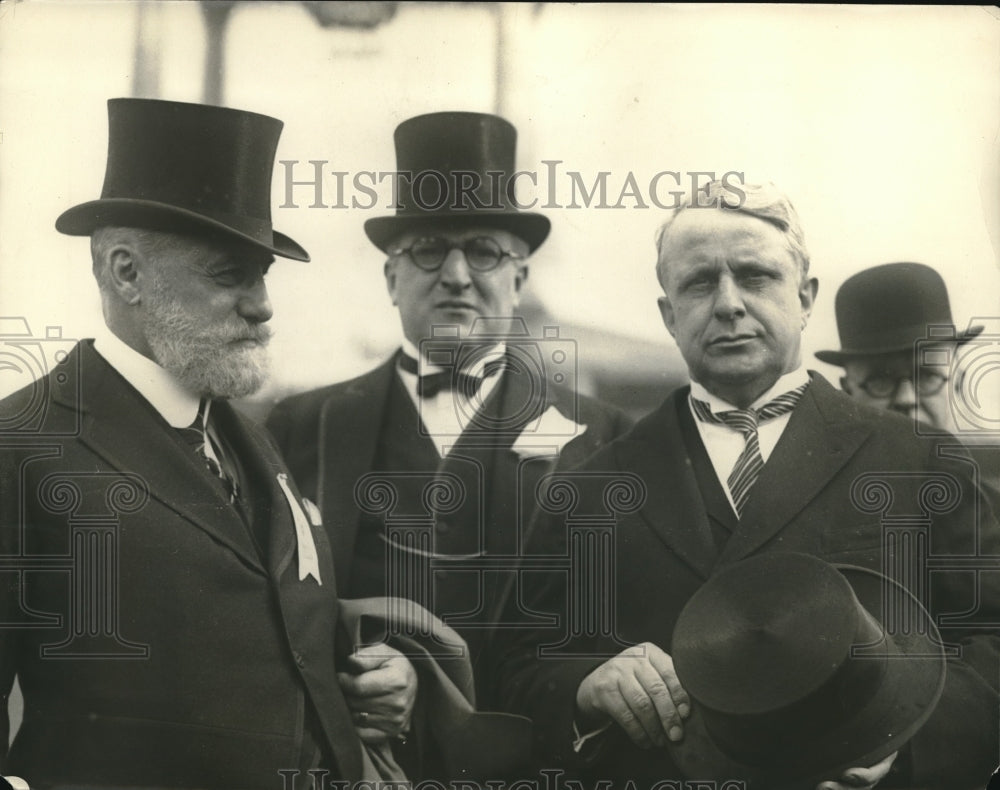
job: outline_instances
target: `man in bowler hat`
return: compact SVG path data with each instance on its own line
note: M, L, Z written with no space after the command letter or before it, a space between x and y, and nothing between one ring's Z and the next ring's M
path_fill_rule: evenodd
M340 596L387 595L417 600L452 627L467 641L480 707L491 707L487 639L496 621L499 592L511 579L539 479L555 466L577 464L625 428L624 416L561 385L568 360L555 338L530 338L515 313L529 272L528 258L545 240L551 227L546 216L519 210L512 194L516 132L508 121L493 115L467 112L439 112L407 119L394 131L400 194L395 215L367 219L364 231L385 257L383 271L389 296L399 311L403 346L377 368L357 378L290 398L276 405L267 422L304 494L317 503L332 545Z
M840 387L860 402L918 420L939 431L956 432L956 423L951 411L951 395L956 383L949 380L951 372L949 364L930 364L935 354L919 353L918 342L925 348L949 345L956 347L971 341L982 332L983 326L974 326L965 331L956 331L952 318L946 285L937 270L920 263L902 262L884 264L867 269L846 280L837 292L835 306L841 349L815 352L819 360L845 368ZM946 330L949 336L938 339L928 332Z
M266 432L243 418L226 400L252 394L264 381L271 312L264 277L275 256L308 262L306 250L270 226L270 181L282 122L262 115L225 108L154 100L116 99L109 101L109 152L102 198L73 207L57 218L59 232L88 237L108 332L77 344L46 378L0 402L3 430L0 474L3 548L0 643L0 683L6 699L16 674L24 696L24 719L9 749L4 715L2 772L37 786L256 788L302 787L324 776L348 781L374 777L359 736L371 742L401 733L414 704L416 676L406 657L383 646L348 657L352 646L338 634L338 602L331 551Z
M801 365L801 338L818 292L799 220L791 202L773 185L746 185L744 200L734 200L716 181L694 207L687 202L671 214L658 233L656 270L664 294L657 300L665 326L680 348L692 381L567 478L579 491L570 526L560 516L537 522L526 554L559 555L586 538L586 516L614 514L613 555L600 620L580 627L572 607L594 580L582 573L570 584L553 574L527 574L524 596L532 612L555 616L556 627L522 632L505 644L500 660L502 697L510 709L534 718L539 759L549 767L576 767L595 779L634 780L636 787L651 787L665 780L714 779L698 771L696 761L676 759L678 750L699 748L686 740L696 695L686 690L674 667L675 629L684 606L712 576L743 559L792 551L880 572L913 594L933 616L948 655L946 682L935 710L911 740L883 752L875 742L851 766L829 761L822 787L981 788L997 763L1000 668L995 626L1000 616L1000 578L991 568L1000 551L997 517L965 459L938 455L937 443L914 432L911 422L856 402ZM842 749L843 698L829 688L822 706L801 723L815 735L818 767ZM619 478L634 485L635 497L615 504L593 480ZM772 759L792 764L803 756L792 747L775 751ZM916 626L907 620L890 622L894 635ZM779 687L792 678L776 668L772 681ZM888 592L885 611L899 615ZM717 713L740 713L740 708L716 707ZM777 632L761 629L756 635L768 640ZM769 765L780 776L787 766ZM829 671L818 661L812 670Z

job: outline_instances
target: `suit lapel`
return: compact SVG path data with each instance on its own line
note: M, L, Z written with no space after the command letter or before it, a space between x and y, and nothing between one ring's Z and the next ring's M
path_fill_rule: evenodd
M395 372L398 352L385 363L359 380L344 393L323 403L318 430L320 444L317 481L317 504L332 545L338 589L342 592L349 588L350 572L360 514L353 492L358 480L372 469L389 391Z
M678 408L685 407L688 388L682 388L669 397L659 409L642 420L631 433L616 443L618 468L638 473L646 485L646 499L639 514L654 533L680 557L705 578L710 574L717 556L701 493L683 442L678 417Z
M84 414L79 440L114 468L140 476L148 487L150 496L189 521L235 552L247 565L263 570L258 553L240 516L224 497L195 455L173 434L173 430L152 407L88 344L80 344L80 409Z
M479 547L486 549L486 541L504 553L515 553L516 543L509 531L518 527L516 514L520 512L521 497L533 495L534 486L527 484L520 490L519 485L522 469L521 459L512 451L512 446L525 428L545 411L550 401L530 379L527 373L507 365L494 391L477 413L472 423L460 436L440 467L441 471L470 472L467 461L457 468L456 459L472 459L477 467L485 471L482 495L485 499L480 512L490 519ZM539 445L545 446L548 437L538 436ZM506 517L495 517L502 512Z
M294 555L296 544L296 533L290 508L278 482L278 475L287 473L276 452L259 435L248 429L244 420L228 402L218 401L212 404L213 415L234 451L239 454L245 476L244 487L253 486L255 491L251 495L256 497L259 504L255 510L257 519L267 519L267 545L262 547L266 552L265 561L274 578L279 580Z
M738 528L724 550L721 561L728 563L747 556L772 538L814 499L857 451L872 432L872 428L853 419L842 398L822 377L812 373L810 384L763 469L746 505Z

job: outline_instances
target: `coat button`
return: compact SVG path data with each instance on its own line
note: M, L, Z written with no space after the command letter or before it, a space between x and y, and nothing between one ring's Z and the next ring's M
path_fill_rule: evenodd
M305 663L304 657L300 653L296 652L293 654L296 665L300 668L304 667Z

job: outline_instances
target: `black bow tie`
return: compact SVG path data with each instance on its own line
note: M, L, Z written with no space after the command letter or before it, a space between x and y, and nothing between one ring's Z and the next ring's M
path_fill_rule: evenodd
M504 359L495 359L484 363L482 376L473 375L457 370L443 370L418 376L416 387L417 395L421 398L430 398L435 396L443 390L452 390L471 398L477 394L484 380L497 374L504 366ZM414 375L418 375L418 362L408 355L402 354L399 363L401 369Z

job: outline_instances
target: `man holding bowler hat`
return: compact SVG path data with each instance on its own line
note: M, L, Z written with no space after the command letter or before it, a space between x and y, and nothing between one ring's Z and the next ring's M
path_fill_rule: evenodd
M264 382L271 310L263 277L276 256L307 262L305 249L271 227L269 182L282 122L256 113L169 101L111 99L108 160L102 197L63 212L55 226L66 235L88 236L108 332L78 344L46 378L0 403L4 431L0 473L2 524L0 679L5 697L16 674L24 695L24 719L8 751L4 726L2 772L39 786L270 788L308 785L309 776L357 780L373 776L353 718L364 717L366 739L396 735L405 725L416 694L414 672L407 659L382 645L376 659L361 650L351 668L358 674L347 699L337 678L336 652L346 659L351 646L337 638L339 606L327 536L313 522L268 435L238 414L226 400L251 394Z
M395 131L399 194L396 214L366 220L366 235L386 257L383 270L390 297L399 310L403 334L402 348L376 369L353 380L292 397L278 404L267 421L305 495L317 502L333 546L339 594L346 597L389 594L417 600L449 624L468 642L480 706L490 706L486 640L497 618L496 602L519 556L523 528L532 512L537 481L556 464L576 464L624 429L623 415L567 389L569 354L555 335L532 339L515 315L528 274L528 259L547 238L551 223L541 214L519 211L511 193L516 137L514 126L498 116L467 112L439 112L406 119Z

